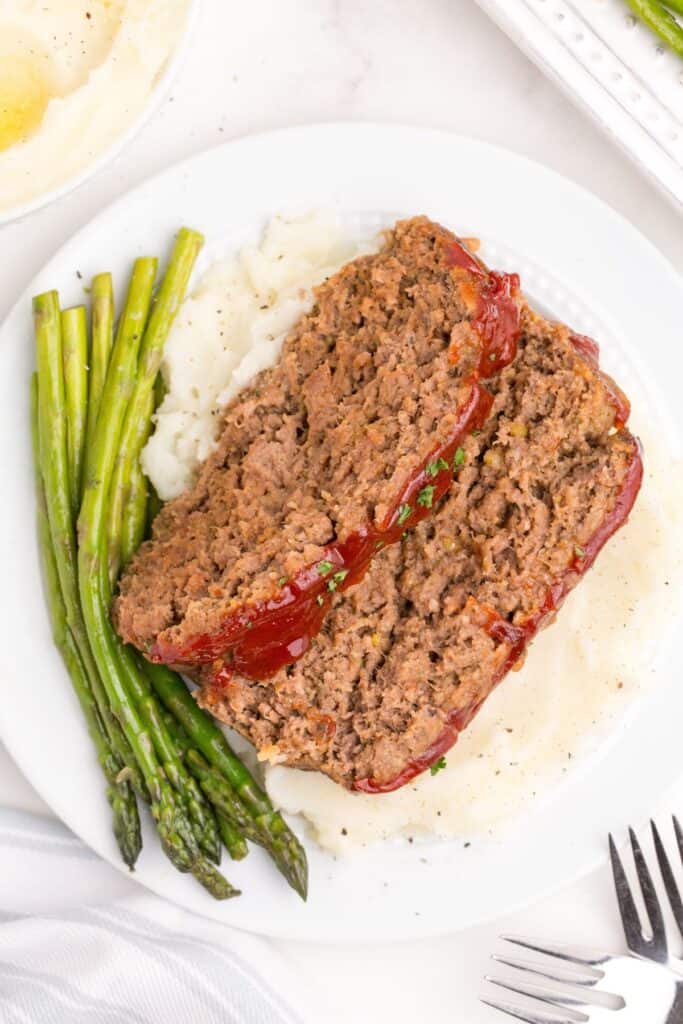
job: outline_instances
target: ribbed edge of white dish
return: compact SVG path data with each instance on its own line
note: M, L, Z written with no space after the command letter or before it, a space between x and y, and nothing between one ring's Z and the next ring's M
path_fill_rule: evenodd
M556 81L570 98L584 108L673 201L683 205L683 61L661 43L651 31L634 17L620 0L495 0L477 0L478 4L542 70Z

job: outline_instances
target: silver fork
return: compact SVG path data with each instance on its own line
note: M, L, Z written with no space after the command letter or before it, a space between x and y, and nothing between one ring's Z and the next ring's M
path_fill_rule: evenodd
M645 935L637 908L619 855L613 837L609 836L610 854L618 904L628 948L634 954L668 966L683 975L683 960L670 954L666 927L661 907L651 874L634 830L628 829L633 856L641 892L650 928L650 938ZM681 937L683 937L683 903L673 870L656 824L651 820L652 835L660 872L673 917ZM679 856L683 863L683 831L678 820L674 815L673 825Z
M512 982L487 976L488 982L527 1001L501 1002L483 998L483 1002L515 1019L534 1024L683 1024L683 961L670 954L664 919L653 880L635 833L629 830L636 870L652 936L645 935L627 878L614 841L610 835L610 851L617 898L630 955L586 954L572 949L509 936L502 939L540 955L542 960L522 960L494 955L496 962L512 969L515 973ZM655 825L651 822L655 849L664 885L676 925L683 936L683 902L663 843ZM683 831L674 817L674 828L679 854L683 861ZM533 978L542 979L542 983L533 983Z

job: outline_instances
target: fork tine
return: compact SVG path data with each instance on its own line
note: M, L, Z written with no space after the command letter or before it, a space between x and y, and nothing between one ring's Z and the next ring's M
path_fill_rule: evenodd
M570 951L567 947L551 944L542 945L535 940L511 936L501 936L501 940L511 943L520 947L568 962L585 966L593 966L598 967L610 959L607 955L597 953L593 956L587 956L581 957L577 954Z
M673 821L674 829L677 841L678 848L681 859L683 862L683 830L677 818L674 814Z
M649 951L649 946L642 933L642 929L639 917L623 867L613 837L609 834L609 846L611 863L618 905L624 931L628 947L631 951L639 955L647 955Z
M634 830L629 827L629 834L637 873L646 909L653 935L650 945L650 956L655 955L664 960L667 958L667 941L665 925L658 896L646 861Z
M523 1021L526 1024L575 1024L575 1020L566 1017L561 1017L554 1014L539 1014L533 1011L523 1010L511 1003L498 1003L481 997L480 1001L484 1004L496 1010L500 1011L517 1020ZM584 1018L586 1021L590 1018Z
M573 1010L574 1007L587 1007L588 1005L585 1000L569 995L565 996L560 991L552 992L548 989L538 985L519 983L514 984L496 979L490 976L485 976L485 981L512 993L536 1000L558 1010L566 1008ZM577 1011L576 1022L588 1019L584 1013Z
M683 902L681 898L680 891L676 881L667 855L658 830L655 823L650 821L656 853L665 888L674 917L680 933L683 935Z
M494 954L491 959L505 966L553 981L585 987L593 987L601 980L602 974L580 974L558 968L545 968L530 960L520 960L504 957Z

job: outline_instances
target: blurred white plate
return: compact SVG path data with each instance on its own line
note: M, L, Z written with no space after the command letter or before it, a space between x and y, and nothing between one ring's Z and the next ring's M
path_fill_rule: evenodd
M72 192L98 173L116 158L159 108L168 94L188 51L198 17L201 0L190 0L181 37L150 94L144 107L126 131L113 137L109 145L92 161L57 187L44 192L27 202L0 212L0 226L23 218Z
M476 0L479 4L532 60L562 88L570 99L585 109L600 125L676 204L683 204L683 60L669 49L641 22L637 20L623 0Z
M95 850L120 869L101 777L76 701L52 643L41 590L34 533L34 506L28 418L28 382L33 363L29 296L49 288L59 288L64 304L83 301L83 285L95 271L112 269L120 296L133 257L164 251L179 224L193 225L206 233L209 247L252 240L274 212L334 207L345 217L367 223L391 213L425 213L465 234L484 238L489 258L520 270L523 284L534 300L601 340L606 369L616 370L627 390L638 390L676 448L683 423L681 321L683 289L679 278L652 245L602 202L550 171L504 150L449 134L392 126L336 124L301 128L244 139L210 151L166 171L110 206L66 244L31 284L0 331L0 464L3 468L4 498L0 506L0 548L2 617L0 735L30 782L60 817ZM394 842L363 851L353 860L336 860L306 840L312 869L309 902L305 906L287 887L259 849L241 863L224 865L244 896L227 904L215 904L191 878L179 875L164 858L149 826L134 878L152 890L198 913L263 934L317 941L388 941L450 932L476 924L531 901L594 866L604 857L606 831L643 818L657 795L681 774L680 723L683 718L682 658L679 647L663 647L653 669L656 684L596 755L584 763L504 842Z

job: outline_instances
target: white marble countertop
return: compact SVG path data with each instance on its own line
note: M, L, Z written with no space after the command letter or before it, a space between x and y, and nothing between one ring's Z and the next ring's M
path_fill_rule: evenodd
M499 143L549 165L593 191L630 219L679 269L683 271L683 228L679 216L608 140L549 83L484 16L471 0L252 0L247 5L230 0L206 0L192 49L169 100L117 161L78 192L21 223L1 228L0 319L50 254L100 208L138 182L183 157L241 134L313 121L358 119L394 121L449 129ZM622 940L606 867L536 906L476 930L435 941L358 949L279 944L319 1004L318 1024L406 1024L429 1020L477 1024L503 1019L478 1004L477 997L496 935L505 932L561 936L608 948L620 948ZM48 812L0 748L0 803ZM683 808L683 784L675 794L653 794L653 807ZM451 895L457 899L457 877Z

